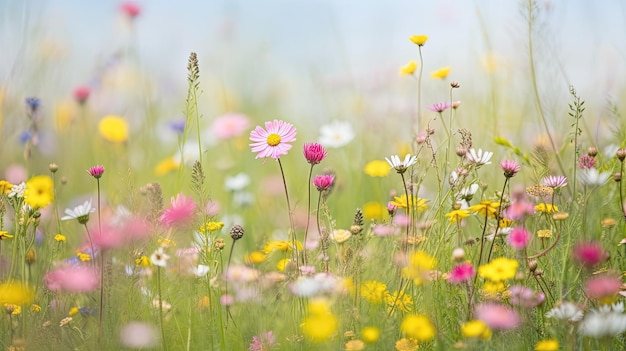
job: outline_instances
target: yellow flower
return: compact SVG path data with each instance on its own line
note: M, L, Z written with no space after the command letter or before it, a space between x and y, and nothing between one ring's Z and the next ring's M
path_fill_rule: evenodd
M335 334L338 326L338 320L332 313L326 301L320 300L316 300L309 302L309 315L302 321L301 328L304 334L314 342L320 342L328 339Z
M404 338L397 340L395 344L395 349L398 351L415 351L419 349L419 346L415 340Z
M201 309L208 309L210 306L210 298L207 296L205 295L199 299L197 303L197 307Z
M559 344L557 340L555 339L546 339L538 342L536 344L534 348L535 351L557 351L559 348Z
M361 336L364 341L369 344L373 344L374 343L379 339L380 335L380 331L377 327L371 326L365 326L361 331Z
M179 162L178 162L173 158L175 157L168 157L160 162L154 169L154 174L158 176L161 176L179 168Z
M50 204L53 200L54 184L52 178L46 175L41 175L30 178L26 183L26 189L24 193L25 203L35 209L42 208Z
M409 258L409 264L402 269L402 276L408 279L412 279L416 285L422 284L423 280L427 278L432 270L436 268L436 259L422 251L415 251Z
M383 177L389 174L390 169L389 165L386 161L382 160L374 160L367 163L364 168L364 172L368 175L372 177Z
M431 77L434 79L445 79L448 75L450 72L451 68L448 66L437 69L437 70L431 72Z
M41 306L36 304L32 304L31 307L31 311L34 312L40 312L42 308L41 307Z
M55 126L58 131L66 131L71 124L73 117L74 112L73 110L73 106L70 102L66 101L62 101L56 105L55 110Z
M201 233L208 233L220 230L224 227L224 223L223 222L209 221L202 225L199 229Z
M281 272L284 272L287 266L291 261L291 259L285 258L286 259L282 259L276 264L276 268Z
M344 347L346 351L360 351L364 349L365 347L365 343L361 340L356 339L354 340L347 341Z
M91 260L91 259L90 255L86 253L78 252L77 255L76 255L79 260L83 262L87 262Z
M541 212L548 214L556 212L558 212L558 207L554 205L550 204L543 203L539 203L539 204L535 206L535 210Z
M485 297L492 298L498 298L499 294L500 294L506 291L506 287L504 283L505 282L499 281L501 282L486 281L483 286L483 287L481 291Z
M159 238L157 241L157 242L160 246L164 248L175 247L176 245L175 241L172 240L167 238Z
M497 210L501 203L497 203L488 201L483 201L479 204L473 205L468 208L469 211L478 213L481 216L488 216L491 218L495 218L495 214L497 213Z
M123 143L127 141L128 137L128 124L125 119L119 116L111 115L107 115L101 119L98 127L100 135L106 140L115 143Z
M149 257L145 255L142 255L142 256L134 260L137 266L146 267L151 266L152 263Z
M395 291L392 293L386 293L385 296L386 303L388 307L388 311L397 310L405 312L411 312L413 305L413 300L411 296L403 291Z
M0 241L5 239L9 239L15 237L12 235L8 234L8 232L6 231L0 231Z
M64 242L66 241L66 237L62 234L57 234L54 236L54 240L58 242Z
M245 262L249 264L256 264L264 262L266 260L267 256L264 252L260 251L255 251L251 253L250 253L245 256Z
M21 314L21 307L20 305L12 304L4 304L5 311L9 314L13 315L17 315Z
M409 40L416 44L420 46L423 46L428 39L429 37L426 35L413 35L409 37Z
M504 257L499 257L494 259L487 264L480 266L478 270L478 274L482 277L490 280L493 282L499 282L513 278L519 265L518 261L513 259L509 259Z
M400 67L400 68L399 72L400 76L411 75L413 75L418 65L416 61L412 60L405 65Z
M0 180L0 195L6 195L10 193L13 186L11 183L5 180Z
M435 328L427 316L423 315L410 314L406 316L403 320L401 324L401 329L406 335L409 338L417 340L419 342L427 342L431 340L435 337L436 333Z
M330 233L329 238L330 236L330 239L339 244L343 243L349 239L352 235L352 234L349 230L341 229L335 229L334 231Z
M487 324L480 320L472 320L465 323L461 326L461 331L464 337L469 338L480 338L486 340L490 338L492 334L491 330Z
M370 281L365 281L361 284L360 288L360 292L361 296L369 302L374 304L378 304L382 303L384 297L387 292L387 286L383 283L372 280L368 280Z
M468 210L462 209L457 209L459 210L454 210L450 212L444 216L449 217L449 221L452 223L458 222L467 217L470 216L470 212Z
M9 281L9 282L0 283L0 304L10 304L23 305L30 304L34 297L34 291L29 287L18 282Z
M502 228L509 228L513 226L514 223L515 222L511 220L506 218L501 218L499 221L499 227Z
M418 212L424 211L423 210L427 207L425 199L416 197L417 196L412 196L412 208L416 207ZM404 195L398 196L400 197L394 196L394 201L391 201L391 205L392 204L399 208L406 208L407 206L407 198L406 194L402 194Z
M387 208L382 204L378 202L368 202L363 205L363 215L366 219L373 220L382 220L387 212Z
M549 229L543 229L537 231L537 237L540 238L551 238L552 236L552 231Z
M77 314L79 312L79 308L77 307L73 307L69 310L68 315L71 316Z

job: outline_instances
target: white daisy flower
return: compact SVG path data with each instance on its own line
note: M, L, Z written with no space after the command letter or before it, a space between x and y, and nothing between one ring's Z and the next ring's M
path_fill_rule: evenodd
M226 190L234 192L244 190L250 183L250 176L244 173L239 173L234 176L227 176L224 181L224 186Z
M167 265L167 261L170 257L169 255L165 254L163 247L159 247L150 257L150 259L153 265L161 267L166 267Z
M490 160L493 155L493 152L483 151L484 150L480 149L479 148L477 152L474 148L471 148L465 157L477 167L488 164L491 164Z
M89 219L89 214L95 212L95 208L92 207L92 200L90 199L83 204L78 206L73 209L66 209L65 211L66 215L61 218L61 220L71 220L76 219L81 224L86 224Z
M624 311L623 303L622 302L609 306L605 305L600 307L597 309L592 309L581 323L580 328L580 334L597 338L616 336L626 331L626 314L623 313Z
M554 318L565 321L576 322L581 320L584 316L583 312L578 305L570 302L562 302L545 314L549 318Z
M595 168L591 168L587 169L583 169L578 171L578 178L582 185L602 185L608 181L611 176L611 172L600 172Z
M405 160L401 161L398 155L393 155L389 158L385 158L390 167L395 169L399 173L405 173L406 169L413 165L417 162L417 156L411 156L410 154L406 154L404 159Z
M350 123L346 121L334 121L326 125L321 126L320 130L320 134L319 143L326 147L331 148L339 148L346 145L355 138L355 134Z

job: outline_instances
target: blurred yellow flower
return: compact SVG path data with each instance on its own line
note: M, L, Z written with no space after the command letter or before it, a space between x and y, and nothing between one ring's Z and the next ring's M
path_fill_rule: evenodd
M460 222L462 219L470 216L470 212L468 210L462 209L457 209L459 210L454 210L446 214L445 213L445 217L449 217L449 220L451 223Z
M409 40L416 44L420 46L423 46L428 39L430 37L426 35L413 35L409 37Z
M411 75L414 73L418 65L416 61L412 60L405 65L400 67L400 68L399 72L400 76Z
M309 315L302 321L301 328L304 334L314 342L319 342L327 340L335 334L338 326L338 320L332 313L326 301L320 300L316 300L309 302Z
M57 234L54 236L54 240L58 242L64 242L66 241L66 237L62 234Z
M382 204L378 202L368 202L363 205L363 215L366 219L373 220L382 220L387 212L387 207Z
M395 344L395 349L398 351L415 351L419 349L419 345L418 344L415 340L404 338L397 340Z
M277 270L281 272L284 272L287 266L291 261L291 259L285 258L286 259L281 259L276 265Z
M492 334L491 330L487 324L480 320L472 320L465 323L461 326L461 332L465 338L480 338L486 340L490 338Z
M403 291L395 291L392 293L385 293L385 301L388 307L388 311L397 310L404 312L408 312L412 311L413 303L413 299L410 295Z
M179 168L179 162L176 161L174 157L168 157L160 162L154 169L154 174L158 176L161 176L166 174Z
M31 311L34 312L40 312L42 310L41 306L36 304L32 304L31 307Z
M377 327L373 326L365 326L361 331L361 336L364 341L369 344L373 344L374 343L379 339L380 335L380 331Z
M417 196L412 196L412 209L413 207L417 208L418 213L419 212L423 211L427 207L425 199L416 197ZM391 201L391 205L392 204L399 208L407 208L407 198L406 194L402 194L401 196L394 196L394 201Z
M554 205L545 203L539 203L539 204L535 206L535 210L541 212L548 214L555 212L558 212L558 207Z
M73 106L69 101L64 101L56 105L55 112L55 126L58 131L66 131L71 124L73 117Z
M431 271L435 269L437 262L435 258L420 250L415 252L409 257L409 261L407 266L402 269L402 276L408 279L412 279L416 285L421 285L424 279L428 278Z
M152 263L149 257L145 255L142 255L142 256L136 259L135 260L136 265L139 266L143 267L147 267L151 266Z
M0 304L10 304L23 305L30 304L34 297L34 290L29 287L18 282L9 281L9 282L0 283Z
M557 351L559 348L559 344L557 340L555 339L546 339L538 342L536 344L534 348L535 351Z
M73 307L69 310L68 315L71 316L77 314L79 312L79 308L77 307Z
M0 242L1 240L10 239L14 237L14 236L9 234L7 231L0 231Z
M383 283L373 280L369 280L363 282L360 287L360 292L361 296L369 302L375 304L379 304L383 302L383 298L387 292L387 286Z
M21 314L21 307L20 305L12 304L4 304L5 311L9 314L13 315L17 315Z
M364 349L365 345L364 341L356 339L355 340L351 340L347 342L344 346L345 351L360 351Z
M13 186L11 183L5 180L0 180L0 195L7 195L10 193Z
M372 177L383 177L389 174L390 168L389 164L383 160L374 160L369 162L365 165L364 172L368 175Z
M427 316L423 315L410 314L406 316L403 320L401 324L401 329L406 335L406 336L419 342L427 342L431 340L435 337L436 333L435 328Z
M25 203L35 209L42 208L50 204L53 200L54 184L52 178L46 175L40 175L33 177L26 182L26 189L24 193L24 199Z
M85 262L91 261L91 257L90 255L86 253L78 252L76 256L80 261Z
M265 244L263 251L267 254L268 254L274 251L282 251L284 252L291 251L291 243L288 241L270 241Z
M437 70L431 72L431 77L434 79L445 79L448 75L450 72L451 68L448 66L437 69Z
M500 282L506 280L511 279L515 277L516 271L519 265L518 261L514 259L510 259L505 257L498 257L489 262L488 264L482 265L478 268L478 275L493 282Z
M255 251L250 253L245 256L245 262L249 264L256 264L261 263L266 260L267 256L264 252L260 251Z
M113 115L107 115L100 120L99 127L99 132L102 137L106 140L115 143L123 143L127 141L129 132L128 129L128 124L125 119L119 116Z

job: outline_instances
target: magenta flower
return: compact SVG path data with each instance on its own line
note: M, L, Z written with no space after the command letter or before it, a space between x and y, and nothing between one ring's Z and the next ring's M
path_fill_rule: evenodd
M313 165L320 163L327 155L327 151L325 149L321 144L317 143L305 143L303 149L303 153L307 162Z
M213 121L212 128L213 133L217 139L224 140L239 136L240 135L249 128L250 122L249 118L242 114L232 113L228 113L218 117Z
M543 303L545 299L545 295L540 292L536 292L531 289L530 288L518 285L513 285L509 290L510 295L509 300L510 304L529 308L533 308L538 306Z
M326 190L330 188L334 183L334 175L332 174L324 174L320 175L317 175L312 181L313 185L320 191Z
M74 89L73 94L74 99L81 105L85 103L89 96L91 92L90 88L87 86L82 85Z
M449 108L452 106L450 102L440 102L432 105L426 106L429 109L433 111L438 112L440 113Z
M462 263L455 266L450 272L447 280L451 283L456 284L468 281L475 275L475 271L473 266L469 263L465 262L467 263Z
M594 157L587 154L584 154L579 157L578 162L578 168L581 169L590 169L595 167L595 159Z
M131 217L120 222L118 218L117 222L112 220L111 221L103 222L100 226L96 223L91 223L89 230L92 234L92 242L94 246L103 249L118 248L131 243L136 243L144 241L150 236L150 227L146 222L137 217Z
M186 198L181 192L175 197L177 198L171 197L171 208L165 210L159 219L161 223L165 224L165 225L170 227L177 226L181 226L189 223L192 219L195 213L195 209L196 205L193 201L191 196Z
M535 206L533 203L523 200L517 201L510 204L508 208L504 212L504 217L511 220L521 220L525 218L534 214L535 210Z
M253 336L252 342L249 346L249 351L268 351L272 349L278 345L272 331L264 332L257 336Z
M98 165L91 167L87 172L93 177L97 179L101 178L105 170L104 166L100 165Z
M132 19L136 17L140 14L141 10L140 6L136 2L128 1L123 3L120 7L121 12L126 15L130 18Z
M44 279L48 288L52 291L62 291L74 293L90 292L98 288L99 284L99 277L97 272L93 267L79 266L67 266L52 271L45 275Z
M258 126L252 131L250 133L250 140L254 142L250 144L253 152L257 153L256 158L266 158L270 157L276 159L280 158L281 155L285 155L292 148L291 142L295 141L296 130L292 124L279 120L275 120L270 122L265 122L265 129Z
M585 292L589 298L597 300L604 302L603 300L610 301L615 298L621 289L621 280L619 277L611 275L604 275L591 278L586 282Z
M517 311L508 307L507 306L495 303L483 303L476 306L475 313L476 318L482 321L486 324L493 330L508 330L513 329L520 324L520 317Z
M501 168L504 172L504 174L506 178L510 178L520 171L520 167L515 161L511 160L505 160L500 163Z
M507 238L507 242L510 246L516 250L521 250L525 248L528 244L532 236L529 231L522 227L514 227L511 231Z
M563 176L547 176L543 178L541 184L556 189L564 187L567 185L567 177Z
M591 241L586 242L582 242L575 245L572 251L572 255L574 260L580 264L588 268L591 268L604 261L607 257L607 255L604 251L600 243Z

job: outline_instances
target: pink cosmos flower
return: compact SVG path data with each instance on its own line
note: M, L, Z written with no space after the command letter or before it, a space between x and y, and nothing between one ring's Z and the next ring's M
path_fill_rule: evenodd
M543 178L541 183L546 186L551 187L557 189L557 188L561 188L567 185L567 177L563 176L547 176Z
M507 242L510 246L516 250L521 250L525 248L528 244L532 236L529 231L522 227L514 227L510 233L507 238Z
M214 121L212 125L212 130L214 134L217 139L224 140L239 136L250 127L250 119L246 116L242 114L233 113L229 113L224 115L217 117Z
M504 172L504 174L506 178L510 178L520 171L521 168L515 161L511 160L505 160L500 163L501 168Z
M607 257L600 243L591 241L586 242L582 242L575 245L572 251L572 254L575 261L588 268L591 268L604 261Z
M509 301L511 304L528 308L533 308L539 306L545 299L545 295L540 292L536 292L531 289L530 288L518 285L510 287L509 292L510 294Z
M67 266L52 271L45 275L44 279L48 288L52 291L62 291L74 293L88 292L93 291L99 287L99 277L97 272L93 267L81 266Z
M292 148L291 142L295 141L296 131L295 127L291 124L280 120L276 120L269 122L265 122L265 129L259 126L250 132L250 140L254 142L250 144L253 152L257 153L256 158L266 158L270 157L276 159L280 158L281 155L285 155Z
M481 320L489 326L493 330L508 330L513 329L520 324L520 317L518 312L504 305L488 302L477 305L475 309L475 315L477 319Z
M87 172L93 177L97 179L101 178L105 170L104 166L100 165L98 165L91 167Z
M120 10L126 15L130 18L132 19L136 17L140 14L141 10L140 6L136 2L128 1L129 2L125 2L120 6Z
M440 113L449 108L452 106L450 102L440 102L432 105L426 106L429 109L433 111L438 112Z
M535 206L533 203L523 200L520 201L517 201L510 204L508 208L504 212L504 217L508 219L516 221L521 220L535 213Z
M82 85L74 89L73 94L74 99L81 105L85 103L89 96L91 92L90 88L88 86Z
M457 265L450 271L448 279L450 283L456 284L468 281L474 276L475 272L474 268L471 264L466 262L467 263L462 263Z
M585 288L585 292L589 298L598 300L602 301L604 299L610 300L617 296L621 289L621 279L618 277L610 275L604 275L591 278L586 282Z
M320 191L326 190L330 188L334 183L334 175L332 174L324 174L320 175L317 175L312 181L313 185Z
M325 149L321 144L317 143L305 143L303 149L304 156L308 163L312 164L312 165L320 163L327 155L327 151Z
M184 225L189 223L193 217L195 213L195 209L196 205L193 201L191 196L189 197L184 196L181 192L175 197L177 198L171 197L171 208L165 210L159 219L161 223L162 223L169 227L178 226Z

